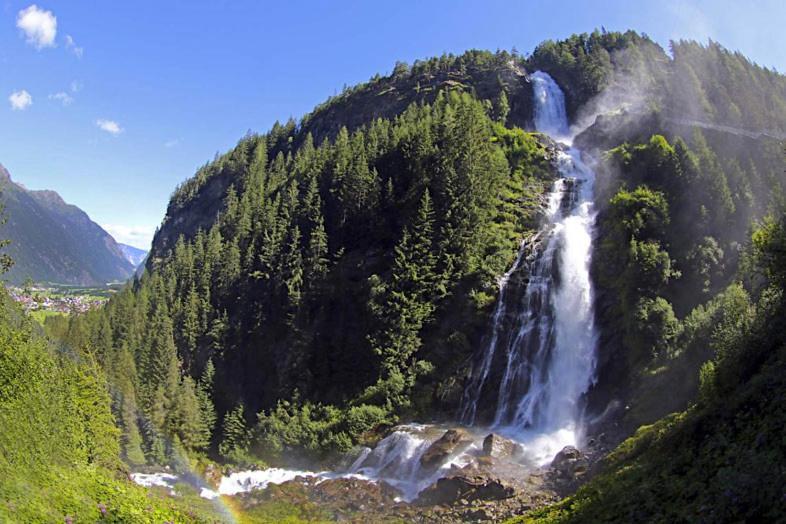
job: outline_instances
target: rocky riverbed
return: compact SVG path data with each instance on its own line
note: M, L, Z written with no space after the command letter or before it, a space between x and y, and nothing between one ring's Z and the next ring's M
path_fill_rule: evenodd
M240 508L250 511L256 506L272 502L316 505L337 520L349 522L382 522L399 519L416 522L439 522L498 521L554 502L574 491L588 476L593 465L607 451L602 438L589 439L584 451L568 445L547 465L534 464L523 444L495 433L481 434L465 428L416 425L395 427L375 448L362 450L346 471L325 471L319 472L276 468L218 473L217 468L208 468L213 472L194 484L205 498L231 497ZM170 487L189 479L169 473L135 474L134 481L148 485Z

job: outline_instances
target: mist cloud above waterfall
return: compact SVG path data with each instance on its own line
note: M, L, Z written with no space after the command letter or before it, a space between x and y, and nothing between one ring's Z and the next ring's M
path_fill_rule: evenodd
M604 89L580 108L571 129L572 135L576 136L593 124L598 116L619 113L623 111L634 113L643 113L651 106L654 99L654 89L656 81L651 70L641 58L636 50L626 49L611 54L611 61L617 66L612 70L610 80Z

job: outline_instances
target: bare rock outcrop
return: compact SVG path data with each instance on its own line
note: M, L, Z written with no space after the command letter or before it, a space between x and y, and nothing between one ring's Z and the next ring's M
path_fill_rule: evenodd
M466 431L459 429L449 429L424 452L420 459L421 466L428 469L436 469L451 457L459 453L468 447L473 441Z

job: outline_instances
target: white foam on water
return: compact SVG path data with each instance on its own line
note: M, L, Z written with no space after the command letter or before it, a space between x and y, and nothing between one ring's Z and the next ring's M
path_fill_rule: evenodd
M150 488L151 487L161 487L168 488L172 492L175 485L180 478L176 475L168 473L159 472L157 473L131 473L130 476L132 481L139 485Z
M301 477L308 478L318 476L322 473L300 470L295 470L279 468L270 468L262 470L250 470L235 472L227 476L222 477L218 489L219 495L233 495L257 489L264 489L270 484L280 484Z

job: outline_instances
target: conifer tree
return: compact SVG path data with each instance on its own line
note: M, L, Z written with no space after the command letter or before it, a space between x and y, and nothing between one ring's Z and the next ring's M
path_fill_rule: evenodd
M167 433L176 438L186 450L194 450L205 449L209 443L209 432L202 415L194 381L190 376L184 376L180 383L175 400L168 414Z
M186 364L187 369L197 349L197 341L201 330L200 327L199 314L200 304L195 285L192 284L189 290L184 303L182 316L183 320L180 331L181 339L184 345L182 355L187 358Z
M370 338L371 345L382 360L380 380L401 376L404 380L403 387L411 387L419 369L423 367L417 360L415 356L421 344L419 333L434 311L434 304L432 300L433 287L436 280L433 247L433 234L434 214L428 190L422 196L419 209L411 228L406 228L396 248L390 280L386 285L377 283L370 305L380 327Z
M237 459L245 453L248 449L249 441L249 433L245 421L243 404L241 403L225 414L222 426L222 437L219 446L219 454L223 457L229 460Z
M213 385L215 372L215 368L211 359L209 359L206 364L203 372L197 384L196 392L200 413L202 423L201 428L203 441L209 444L212 434L214 430L217 417L213 399Z
M118 424L121 430L120 441L123 458L130 464L135 465L144 464L145 458L142 449L142 439L138 424L138 408L136 398L136 367L129 348L125 346L116 353L111 378L116 391L114 396L116 401L115 411Z
M304 263L305 268L304 272L306 281L310 287L315 286L318 281L326 275L327 269L328 240L321 215L316 219L316 223L311 231L306 254L306 259Z

